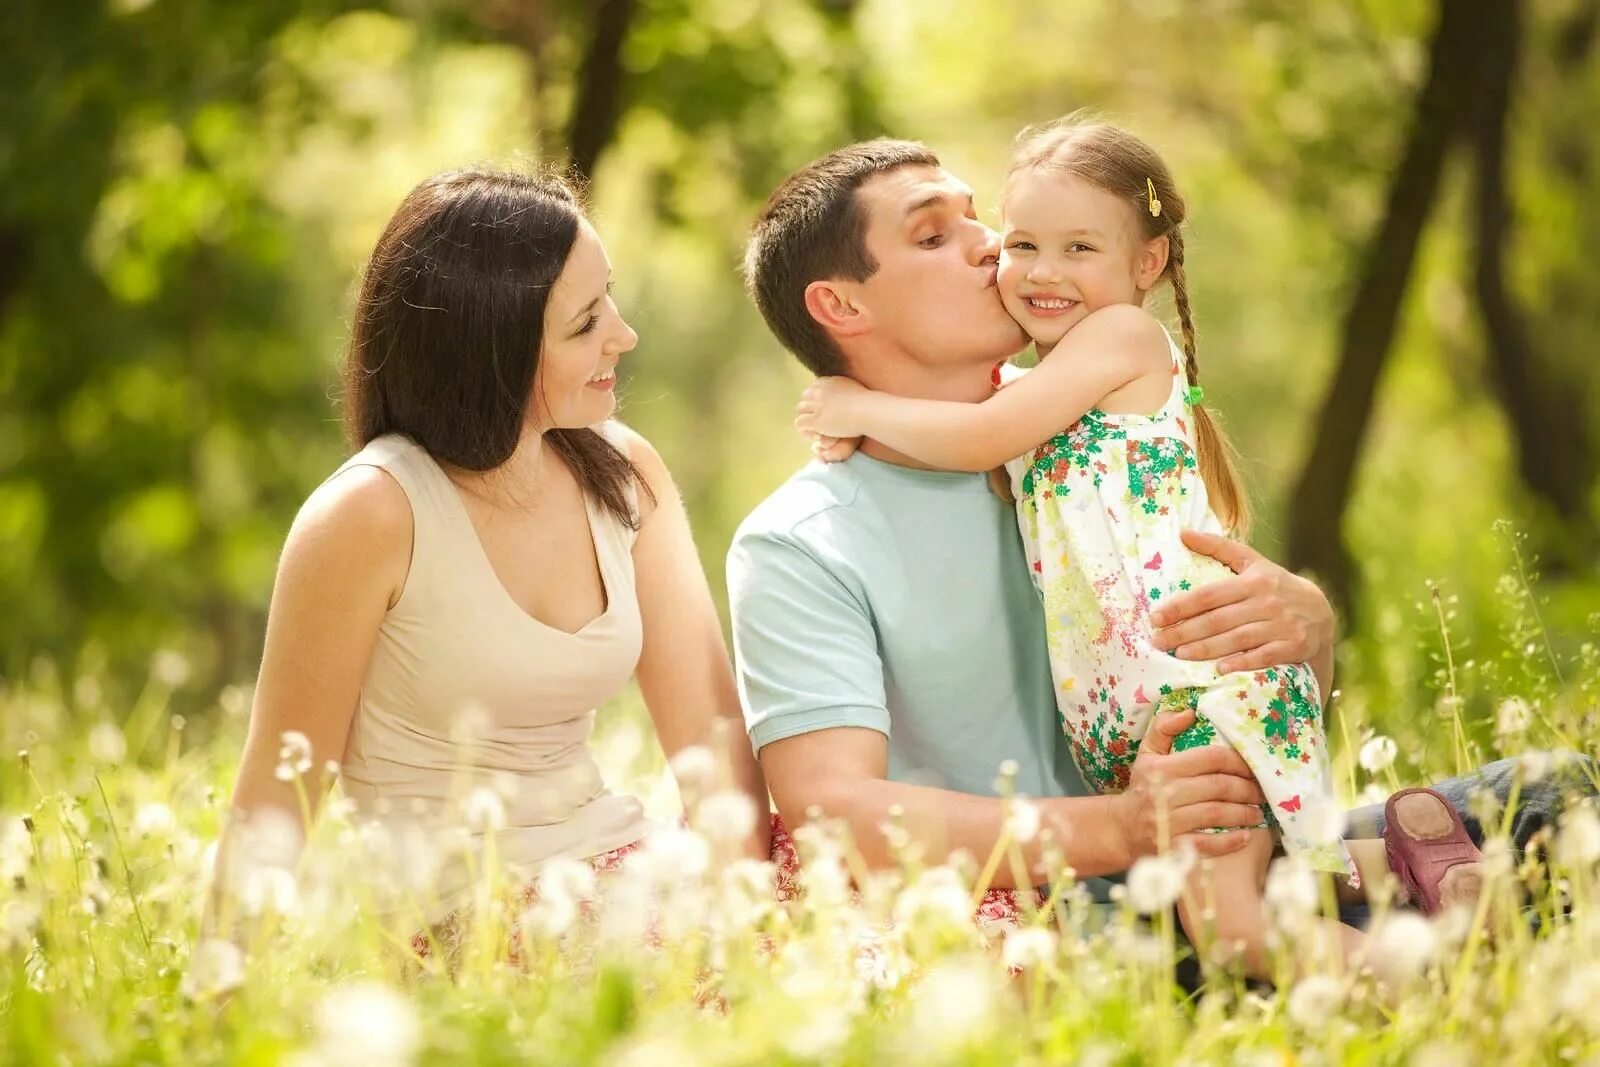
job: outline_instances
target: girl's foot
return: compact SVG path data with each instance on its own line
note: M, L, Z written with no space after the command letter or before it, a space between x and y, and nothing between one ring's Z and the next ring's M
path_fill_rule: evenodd
M1450 907L1475 905L1484 885L1483 855L1470 838L1457 812L1439 793L1427 788L1411 788L1394 793L1386 801L1384 839L1389 865L1404 886L1413 904L1429 916Z

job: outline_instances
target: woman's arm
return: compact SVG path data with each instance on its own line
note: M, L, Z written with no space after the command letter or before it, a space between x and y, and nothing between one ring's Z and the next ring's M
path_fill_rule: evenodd
M1158 322L1133 305L1115 305L1092 313L1076 326L1036 368L980 404L913 399L865 389L849 379L824 378L810 386L801 402L796 425L801 431L836 437L867 436L925 463L951 470L987 471L1025 453L1068 427L1107 395L1144 375L1170 372L1169 344Z
M729 779L724 786L743 792L751 799L756 817L742 853L766 860L769 846L769 804L765 783L745 732L739 698L723 633L678 490L658 453L642 437L629 431L629 453L654 495L655 505L645 513L633 550L644 640L636 677L668 760L688 746L726 747ZM679 781L687 809L691 815L703 783Z
M383 616L404 587L411 553L412 517L406 494L388 475L374 467L355 467L324 484L309 498L294 521L280 559L271 602L263 656L229 822L219 847L217 891L228 889L227 875L233 850L248 848L249 827L273 822L297 830L299 848L325 790L324 765L341 759L361 687ZM310 746L310 767L297 784L276 775L285 732L303 734ZM244 861L294 863L295 855L239 856Z

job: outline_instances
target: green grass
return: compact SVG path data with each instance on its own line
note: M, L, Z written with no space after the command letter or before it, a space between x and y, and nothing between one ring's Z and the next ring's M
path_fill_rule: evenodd
M106 707L110 681L63 677L47 662L0 693L0 817L0 1063L617 1063L621 1064L978 1063L1582 1063L1600 1055L1599 822L1591 809L1570 817L1550 844L1551 866L1513 862L1495 846L1495 907L1445 924L1381 917L1372 952L1411 978L1381 990L1368 975L1336 976L1297 917L1284 917L1282 963L1313 972L1279 994L1251 988L1218 967L1201 997L1185 997L1168 978L1176 948L1170 921L1147 925L1126 905L1107 915L1065 882L1020 940L980 931L962 917L984 858L926 870L909 853L904 869L870 876L856 897L847 892L848 846L824 831L808 842L812 891L803 902L774 903L754 865L701 866L707 846L686 835L668 835L637 873L604 883L617 897L567 926L562 908L547 906L524 924L518 965L507 963L507 928L522 908L492 863L477 872L478 924L448 966L409 962L402 946L421 925L417 910L384 918L382 891L427 867L419 844L377 840L332 803L293 879L255 871L241 905L261 912L240 925L244 956L198 934L209 869L241 743L248 692L234 689L194 705L180 660L165 656L120 708ZM1351 797L1503 754L1555 746L1589 751L1600 668L1591 641L1549 638L1527 585L1512 582L1470 656L1460 651L1460 609L1446 593L1418 597L1416 618L1432 621L1387 641L1423 645L1422 667L1385 652L1381 635L1353 648L1336 719L1338 782ZM613 781L646 797L656 814L671 819L675 797L634 697L604 711L597 745ZM1356 753L1375 732L1398 741L1395 765L1362 770Z

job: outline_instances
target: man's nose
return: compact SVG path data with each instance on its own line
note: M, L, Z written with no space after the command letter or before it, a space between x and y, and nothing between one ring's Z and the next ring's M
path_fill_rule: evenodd
M1001 242L1000 235L995 231L980 224L978 229L979 238L975 246L975 264L982 266L990 266L997 262L1001 249Z

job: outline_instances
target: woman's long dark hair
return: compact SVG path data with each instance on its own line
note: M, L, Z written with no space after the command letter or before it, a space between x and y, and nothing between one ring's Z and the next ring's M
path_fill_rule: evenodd
M345 433L355 449L389 432L407 435L441 462L472 471L493 470L510 458L521 437L541 349L545 310L553 286L563 270L578 233L583 208L573 188L558 176L477 169L442 173L420 183L403 200L378 241L364 277L355 313L344 379ZM573 473L584 491L635 530L640 517L629 503L630 484L650 492L632 461L592 428L547 430L544 437Z

